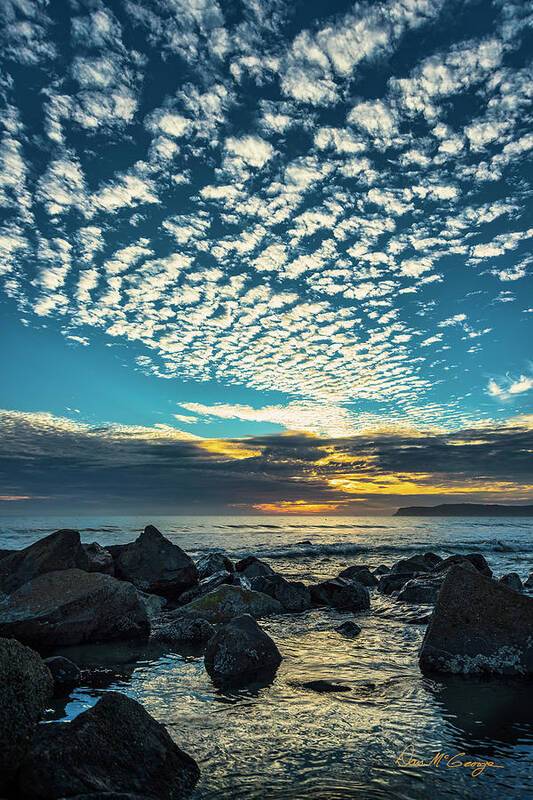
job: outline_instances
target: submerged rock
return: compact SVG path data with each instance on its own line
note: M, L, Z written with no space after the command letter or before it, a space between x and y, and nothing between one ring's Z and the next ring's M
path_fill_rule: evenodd
M514 590L519 592L523 591L523 587L522 582L518 574L513 572L504 575L499 578L499 582L505 585Z
M234 573L235 567L231 559L223 553L215 552L202 556L196 563L198 574L200 580L207 578L214 574L222 571L226 571L230 573Z
M0 639L0 793L6 791L24 757L31 738L53 693L53 681L49 670L36 652L12 639Z
M362 566L354 565L341 571L337 577L346 579L347 580L354 580L368 587L373 587L378 584L378 580L371 572L368 566L364 565Z
M281 603L284 610L288 612L295 613L309 609L311 605L311 596L309 588L301 582L295 581L289 581L277 574L261 576L251 579L251 585L252 589L268 595Z
M533 598L517 593L506 586L488 578L476 571L457 566L448 572L440 592L419 653L420 668L424 672L471 674L528 675L533 674Z
M340 625L335 628L335 630L345 637L349 638L353 638L358 635L359 635L361 631L361 627L351 620L347 620Z
M241 686L274 676L282 658L274 642L249 614L245 614L222 626L208 642L204 659L205 667L214 684L220 686Z
M283 612L283 608L279 602L266 594L236 586L225 584L205 595L196 599L179 609L179 612L187 613L191 612L208 620L213 623L226 622L235 617L245 614L250 614L254 619Z
M78 566L83 569L89 572L98 572L114 576L115 570L113 557L109 551L96 542L86 544L81 544L81 549L78 561Z
M57 531L29 546L4 557L0 562L0 592L11 593L27 582L43 574L55 571L79 568L80 561L83 557L79 532L75 530L66 529Z
M200 775L196 762L173 742L164 726L160 724L136 701L122 694L112 692L104 695L95 706L83 712L70 723L52 723L40 726L33 739L19 774L18 785L22 796L28 800L50 800L82 794L109 792L131 792L159 800L180 800L189 796Z
M188 603L197 598L209 593L211 591L221 585L231 583L233 578L232 574L226 570L219 571L202 580L195 586L183 593L179 598L179 603L183 605Z
M100 573L88 573L78 569L72 569L44 574L25 584L0 604L0 635L12 636L39 649L73 645L88 642L101 642L113 640L149 639L150 625L145 605L132 585Z
M344 685L335 683L325 680L312 680L298 685L303 688L322 693L345 692L351 691L351 687Z
M215 634L216 630L208 621L200 617L191 616L187 615L176 619L157 629L152 636L152 641L157 643L172 644L200 644L206 642Z
M370 598L368 590L365 586L355 581L352 581L341 578L335 578L310 587L312 602L318 605L327 605L340 610L355 611L370 609Z
M168 540L153 526L149 524L135 541L114 551L115 569L116 577L133 584L144 592L161 595L169 599L176 599L185 591L197 583L198 575L194 562L181 548Z
M250 579L260 576L275 574L274 570L265 562L254 556L249 556L235 563L235 568L236 572L244 574L249 579Z
M61 697L67 694L76 686L80 683L81 677L81 672L77 665L67 658L60 656L55 656L44 659L44 663L50 671L54 685L54 696Z

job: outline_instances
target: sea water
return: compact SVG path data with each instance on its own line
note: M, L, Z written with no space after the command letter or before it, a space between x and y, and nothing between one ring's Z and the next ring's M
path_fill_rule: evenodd
M343 638L333 628L352 615L324 608L260 621L280 649L284 660L270 685L227 691L214 688L204 668L202 656L195 652L120 645L76 648L69 653L82 666L100 665L100 678L74 691L66 702L57 702L46 718L68 720L95 703L104 691L121 691L139 700L154 717L165 724L174 740L198 761L202 772L193 800L300 800L334 800L345 798L411 800L533 798L533 683L526 680L425 678L418 668L417 654L431 608L401 604L372 590L370 611L354 616L363 631L355 640ZM533 519L288 517L65 517L4 517L0 522L0 548L22 548L60 527L79 528L83 541L105 545L131 541L148 522L156 525L167 537L195 557L212 550L222 550L235 559L254 553L288 578L312 582L335 576L342 568L359 562L373 567L429 550L442 556L477 551L483 553L496 576L515 570L524 580L533 568ZM318 695L297 685L318 678L349 685L351 692ZM494 763L474 776L465 761ZM411 755L430 766L405 766Z

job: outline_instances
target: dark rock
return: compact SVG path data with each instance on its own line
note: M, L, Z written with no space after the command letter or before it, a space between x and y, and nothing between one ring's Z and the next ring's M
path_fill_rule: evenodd
M423 672L472 674L533 675L533 598L520 594L476 571L456 566L449 571L441 588L430 623L426 632L419 654L420 667Z
M24 757L30 740L53 693L53 681L49 670L36 652L12 639L0 639L0 791L5 792Z
M213 623L226 622L235 617L245 614L249 614L253 617L258 618L269 615L282 613L283 609L280 603L269 596L260 592L249 590L236 586L225 584L202 597L197 598L179 609L179 612L187 613L191 612L208 620Z
M249 579L264 575L270 575L275 574L273 569L265 562L254 556L249 556L235 563L235 568L236 572L242 573Z
M397 598L400 602L426 604L431 604L435 602L441 587L444 577L422 575L406 582L398 593Z
M204 662L207 671L215 685L224 686L242 686L274 675L282 659L276 645L249 614L244 614L223 625L210 640L207 645Z
M347 685L338 684L325 680L314 680L299 684L303 688L308 689L316 692L323 693L344 692L351 691L351 687L345 686Z
M387 566L383 564L381 564L375 569L373 574L377 576L381 576L390 572L390 568Z
M47 666L51 673L54 685L54 696L61 697L69 693L75 686L79 685L81 678L81 672L77 665L68 659L62 656L53 656L44 660L44 664Z
M378 584L378 580L370 571L369 567L365 565L355 565L342 570L337 577L349 580L354 580L368 587L373 587Z
M500 577L499 582L505 585L514 590L519 592L523 591L523 587L521 579L517 573L513 572L504 575Z
M397 562L392 566L391 571L392 574L405 573L424 572L432 570L438 564L443 560L438 556L432 553L426 553L424 554L418 554L407 559L403 559Z
M0 562L0 590L9 594L24 584L40 575L54 571L78 568L81 555L81 547L79 531L64 529L51 534L31 545L4 558Z
M524 587L529 588L533 588L533 573L532 571L524 583Z
M44 574L25 584L0 604L0 635L12 636L39 649L73 645L85 642L99 642L123 639L147 639L151 630L145 605L132 585L100 573L88 573L77 569L65 570Z
M7 555L11 555L14 553L18 552L17 550L9 549L0 549L0 560L7 556Z
M216 573L223 571L233 573L235 569L233 562L224 553L214 552L202 556L196 563L198 574L200 580L207 578Z
M122 547L114 557L115 563L115 573L118 578L132 583L141 590L151 594L158 594L170 599L176 599L185 591L197 583L198 575L194 562L182 549L168 540L153 526L149 525L135 541Z
M251 586L253 590L261 592L268 595L281 603L285 611L295 613L309 609L311 605L311 596L309 588L301 582L295 581L289 581L277 574L261 576L251 579Z
M81 550L78 562L78 567L89 572L98 572L114 576L115 571L113 557L109 551L96 542L88 544L81 544Z
M395 573L389 572L389 573L382 575L378 583L378 591L389 596L395 591L400 590L406 583L421 574L417 572L411 573Z
M361 633L361 627L351 620L347 620L334 629L342 635L348 638L353 638Z
M32 741L19 775L19 791L26 800L55 800L60 797L103 792L132 792L161 800L180 800L189 796L199 777L199 770L196 762L173 742L165 728L149 715L138 702L122 694L112 692L104 695L95 706L82 713L69 723L52 723L40 726Z
M186 604L197 598L209 593L211 591L221 585L232 583L232 574L226 570L219 571L202 580L195 586L183 593L179 598L179 603L182 605Z
M451 566L461 565L469 567L465 562L470 562L478 571L487 577L492 577L492 572L485 559L481 553L472 553L465 556L459 555L453 555L441 561L437 566L432 569L433 574L437 574L443 572L447 572Z
M368 589L363 585L355 581L351 581L340 578L335 578L310 587L311 597L314 604L321 605L327 605L340 610L354 611L365 610L370 607L370 599Z
M216 629L206 620L200 617L186 615L171 622L157 629L152 635L152 641L157 643L170 644L199 644L207 642L215 633Z
M148 593L137 590L139 596L142 600L146 608L149 618L159 617L167 605L166 599L158 595Z
M73 797L69 796L68 798L61 798L61 800L153 800L146 795L133 794L129 792L97 792L88 794L76 795Z

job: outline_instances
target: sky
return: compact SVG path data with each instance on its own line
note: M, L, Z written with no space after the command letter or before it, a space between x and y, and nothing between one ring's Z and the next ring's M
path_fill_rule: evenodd
M384 2L248 0L5 0L0 4L0 344L0 513L147 510L162 513L289 513L388 514L400 505L452 502L533 502L533 298L532 293L533 3L523 0L395 0Z

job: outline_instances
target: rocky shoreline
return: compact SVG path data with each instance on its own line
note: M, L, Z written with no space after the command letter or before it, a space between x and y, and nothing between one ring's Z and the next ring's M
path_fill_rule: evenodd
M376 568L354 563L335 576L312 585L286 579L265 562L251 555L235 563L225 554L215 551L195 561L150 524L134 542L104 548L96 542L82 545L78 531L60 530L19 551L0 551L0 677L0 796L12 799L58 800L62 798L180 799L189 796L200 774L197 764L137 702L116 692L107 693L97 704L68 723L38 724L51 697L66 696L82 679L77 665L55 651L75 645L125 641L158 646L191 646L204 655L205 672L216 687L237 687L274 680L283 655L257 621L264 617L303 613L314 607L328 607L353 614L364 614L371 606L374 591L388 596L402 609L420 606L428 612L429 624L418 656L421 671L430 674L529 676L533 674L533 598L526 593L533 588L533 573L523 585L516 572L496 578L481 553L447 557L427 553ZM344 691L348 688L330 681L310 681L301 687L317 692ZM355 620L348 619L335 629L341 637L356 638L362 630Z

